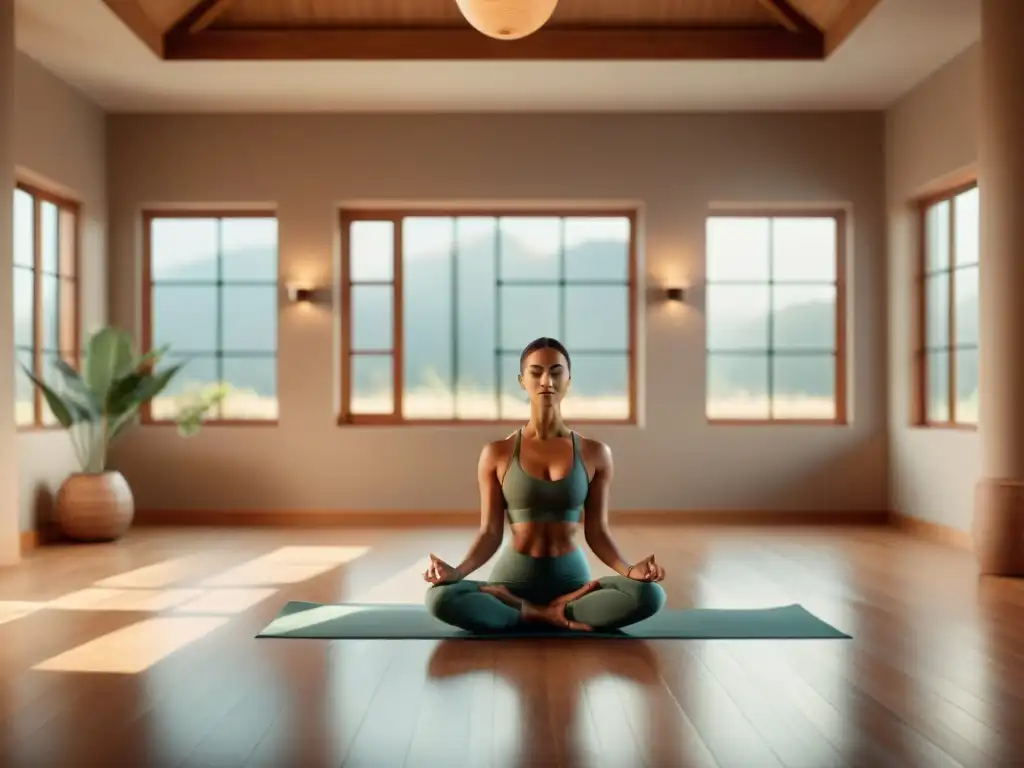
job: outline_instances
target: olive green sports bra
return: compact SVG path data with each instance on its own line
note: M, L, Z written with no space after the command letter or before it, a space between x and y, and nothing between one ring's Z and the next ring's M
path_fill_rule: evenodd
M589 489L589 477L579 452L576 433L571 433L573 452L573 467L566 476L558 480L544 480L528 474L520 465L521 429L516 434L514 449L502 481L502 490L510 523L543 522L580 522Z

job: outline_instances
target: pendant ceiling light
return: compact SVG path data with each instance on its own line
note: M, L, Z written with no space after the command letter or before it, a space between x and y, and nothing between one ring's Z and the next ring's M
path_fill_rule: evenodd
M534 33L547 23L554 11L558 0L455 0L461 12L471 26L481 33L492 38L506 40L520 39Z

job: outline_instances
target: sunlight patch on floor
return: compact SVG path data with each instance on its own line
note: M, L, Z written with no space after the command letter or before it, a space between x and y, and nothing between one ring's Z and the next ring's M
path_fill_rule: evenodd
M105 578L94 583L94 586L117 589L155 589L167 587L176 582L185 580L197 564L197 559L194 555L184 557L174 558Z
M176 651L210 633L228 622L228 617L155 617L114 631L37 664L31 669L42 671L133 674L142 672Z
M0 601L0 625L29 615L47 607L47 603L39 602L17 601Z
M246 588L238 589L226 588L205 591L193 599L175 607L174 612L179 613L210 614L236 614L241 613L275 594L277 590L270 588Z
M354 602L369 603L422 603L426 591L430 585L422 577L429 564L429 558L423 558L372 587L357 593L348 599Z
M278 633L283 633L316 625L325 621L337 619L363 612L368 609L364 607L347 605L324 605L294 613L274 620L274 630Z
M261 562L249 562L205 579L200 583L204 587L259 587L295 584L308 580L332 570L335 566L331 564L295 565Z
M338 565L350 562L370 551L370 546L307 546L296 545L282 547L259 558L260 561L295 564L328 563Z
M61 596L50 602L46 607L50 609L96 611L160 611L170 609L202 594L202 589L109 589L92 587Z
M176 558L105 578L86 588L60 596L49 602L0 601L0 624L43 610L73 611L171 612L178 615L149 618L78 646L32 667L37 670L79 672L138 673L228 622L232 615L238 615L276 594L280 586L301 583L357 559L370 551L370 546L285 546L222 571L201 581L201 587L165 588L168 584L189 579L189 564L195 567L195 557ZM382 586L385 592L393 592L418 578L421 584L425 563L418 566L419 574L401 574ZM304 613L299 625L321 619Z
M294 584L311 579L359 557L369 551L370 547L310 547L292 546L279 549L241 564L202 581L202 586L223 587L252 587Z

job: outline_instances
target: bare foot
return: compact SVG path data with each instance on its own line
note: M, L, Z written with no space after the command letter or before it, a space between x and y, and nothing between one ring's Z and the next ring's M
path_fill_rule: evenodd
M544 623L563 628L580 631L593 631L591 626L569 619L565 615L565 605L600 587L597 581L591 581L574 591L561 596L546 605L533 604L516 596L504 585L482 585L480 591L493 596L510 606L519 610L525 623Z
M539 606L528 603L524 601L521 609L524 621L547 623L562 628L578 631L592 631L593 627L577 621L568 619L565 615L565 607L568 603L581 597L598 588L598 581L591 581L573 592L560 596L547 605Z
M524 602L524 601L514 595L508 588L503 585L481 585L480 591L493 596L505 603L519 610Z
M599 589L599 583L596 579L588 582L581 587L574 591L561 596L552 601L551 605L564 605L574 600L578 599L591 592Z

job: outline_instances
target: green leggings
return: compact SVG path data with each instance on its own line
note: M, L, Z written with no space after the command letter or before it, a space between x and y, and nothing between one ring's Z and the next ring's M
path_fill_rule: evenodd
M508 605L492 595L479 591L482 585L502 585L519 598L540 606L579 588L591 580L589 567L583 552L578 548L562 556L536 558L522 554L508 546L499 558L488 582L468 580L430 586L426 596L426 606L432 615L443 622L471 632L501 631L516 627L521 621L520 611ZM598 579L599 588L566 604L565 614L568 618L590 626L597 630L615 630L651 617L665 605L665 593L658 583L638 581L617 575Z

